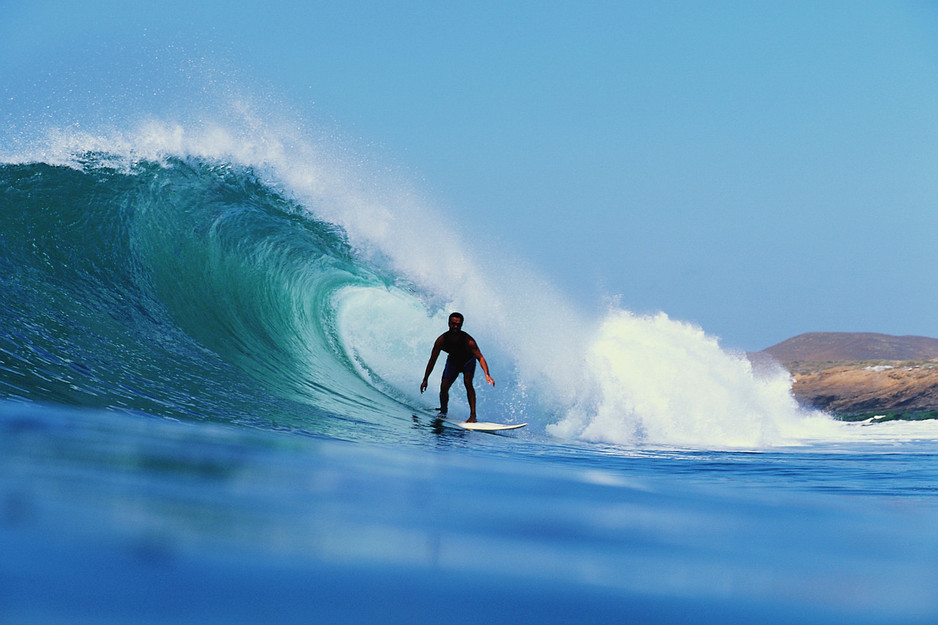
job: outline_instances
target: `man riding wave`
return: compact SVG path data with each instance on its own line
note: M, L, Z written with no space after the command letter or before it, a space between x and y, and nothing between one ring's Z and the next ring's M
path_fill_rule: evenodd
M470 416L467 422L476 422L476 400L473 382L476 359L481 365L487 382L493 386L495 383L489 373L488 365L475 340L461 329L465 318L461 313L455 312L450 315L448 320L449 330L438 337L434 343L431 354L420 389L421 394L427 389L429 377L441 351L448 353L442 376L440 391L440 403L439 412L445 415L448 409L449 389L461 372L462 373L470 409Z

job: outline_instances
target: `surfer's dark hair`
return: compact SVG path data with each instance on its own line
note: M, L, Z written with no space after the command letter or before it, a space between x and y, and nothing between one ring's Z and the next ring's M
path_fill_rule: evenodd
M459 319L461 321L459 322L464 322L464 317L461 313L457 312L452 312L449 316L450 319L454 317Z

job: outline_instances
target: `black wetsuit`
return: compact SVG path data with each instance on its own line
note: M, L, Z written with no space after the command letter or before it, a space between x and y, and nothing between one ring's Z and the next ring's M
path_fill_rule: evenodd
M476 360L470 345L470 341L474 341L471 336L460 330L450 330L443 334L443 341L442 350L448 353L443 375L444 379L455 379L459 373L465 373L474 370Z

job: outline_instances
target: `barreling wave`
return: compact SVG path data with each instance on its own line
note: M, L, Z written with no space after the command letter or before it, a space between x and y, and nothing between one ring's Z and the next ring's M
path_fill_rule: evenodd
M0 164L0 284L5 296L0 311L0 395L10 398L139 411L172 417L292 425L336 434L350 422L381 423L374 413L405 412L407 400L366 367L342 335L354 292L376 293L382 299L394 298L394 282L357 258L341 228L319 220L260 179L248 168L193 157L130 162L105 154L83 154L71 166L30 163Z
M412 417L436 399L416 392L431 340L444 326L450 308L464 309L500 385L478 397L486 419L526 421L555 437L626 445L673 445L702 448L763 447L808 440L841 440L858 436L825 415L802 410L792 398L787 373L756 374L744 356L727 353L698 327L660 315L641 316L614 306L592 320L519 262L502 258L484 263L476 251L406 193L364 192L348 174L323 163L309 145L286 145L275 133L248 131L246 138L213 128L189 135L180 127L151 124L131 135L66 137L46 157L10 159L0 167L0 286L6 295L0 309L0 397L143 412L163 416L305 430L338 438L395 441L414 434Z
M8 296L2 310L0 390L9 397L139 411L168 416L308 428L338 436L364 436L354 425L381 429L404 422L419 402L409 391L424 363L426 347L439 328L418 296L397 286L398 276L379 269L351 245L344 229L314 217L317 207L298 204L245 166L197 156L134 160L105 153L83 153L67 165L24 163L2 165L2 286ZM514 391L503 397L508 411L525 412L524 419L556 422L548 429L556 436L627 444L654 443L752 445L776 440L778 425L797 412L784 379L760 384L742 362L725 354L699 330L661 317L653 321L620 311L609 314L595 333L580 321L564 318L557 303L535 313L527 312L523 326L505 331L517 341L510 354L520 369ZM483 290L488 310L516 308L529 298L507 299L493 280Z

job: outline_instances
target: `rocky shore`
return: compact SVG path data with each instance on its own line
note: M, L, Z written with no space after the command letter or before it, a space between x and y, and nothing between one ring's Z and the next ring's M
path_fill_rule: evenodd
M797 336L750 356L755 363L772 359L785 367L794 376L793 394L802 405L824 410L845 419L864 419L873 417L913 419L938 418L938 339L911 336L903 337L869 333L810 333Z

